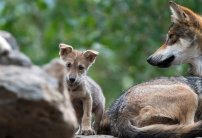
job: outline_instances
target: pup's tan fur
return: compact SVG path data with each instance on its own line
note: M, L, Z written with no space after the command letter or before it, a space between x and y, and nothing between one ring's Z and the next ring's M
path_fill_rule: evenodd
M98 52L92 50L88 50L83 52L76 50L75 50L70 46L65 44L61 44L59 45L60 49L60 56L65 66L65 85L68 89L69 94L75 110L80 127L78 134L89 135L95 134L99 127L102 116L104 111L105 103L105 99L103 95L102 91L98 84L89 77L87 76L87 72L89 68L95 61L96 57L98 54ZM92 113L94 113L95 117L94 130L93 130L91 121L92 119Z

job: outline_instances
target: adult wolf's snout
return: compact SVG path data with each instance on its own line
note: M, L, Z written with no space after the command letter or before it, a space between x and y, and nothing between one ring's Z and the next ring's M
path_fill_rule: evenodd
M175 57L174 55L169 56L169 57L164 58L162 57L164 56L160 55L156 57L151 56L147 58L147 62L152 65L155 66L162 67L160 68L165 68L169 67L172 63L174 61Z
M162 58L162 55L156 56L151 55L151 56L148 57L147 60L148 63L154 66L159 66L157 65L161 62Z
M155 66L156 65L154 61L152 60L152 56L150 56L147 58L147 62L150 64Z

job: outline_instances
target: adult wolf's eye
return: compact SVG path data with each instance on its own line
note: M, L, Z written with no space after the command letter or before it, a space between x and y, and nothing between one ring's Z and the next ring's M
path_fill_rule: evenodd
M175 37L175 34L170 34L169 37L169 39L171 39Z
M169 37L170 44L171 42L173 44L177 42L178 38L179 37L175 34L171 34L167 37Z
M80 65L78 67L80 71L81 69L81 72L84 68L84 66Z
M71 67L71 63L67 63L66 66L66 67L70 68Z

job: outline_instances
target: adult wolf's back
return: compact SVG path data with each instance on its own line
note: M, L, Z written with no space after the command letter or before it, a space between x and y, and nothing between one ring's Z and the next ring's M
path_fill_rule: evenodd
M113 103L108 112L110 120L110 125L112 134L121 138L179 138L177 137L189 138L197 136L202 136L202 122L194 123L194 117L198 102L197 96L191 87L186 84L187 78L181 77L177 77L175 78L165 78L154 80L134 86L130 88L118 99Z

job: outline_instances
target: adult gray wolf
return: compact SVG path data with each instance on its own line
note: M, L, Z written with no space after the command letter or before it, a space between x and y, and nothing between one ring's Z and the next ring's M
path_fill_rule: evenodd
M107 113L108 118L106 117L108 121L102 121L106 123L101 125L105 126L110 125L110 132L115 136L122 138L193 138L198 136L202 136L202 121L194 122L195 115L197 108L201 105L197 93L202 93L202 78L198 77L172 77L170 78L162 78L149 81L132 87L125 91L125 93L112 104ZM150 57L148 59L148 63L161 67L167 67L173 64L189 63L191 67L191 72L196 75L201 76L202 74L202 66L201 62L202 46L200 48L200 43L202 39L202 32L201 34L202 26L201 17L196 14L189 9L170 1L170 7L172 14L172 19L173 23L170 28L165 44Z

